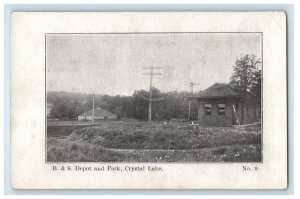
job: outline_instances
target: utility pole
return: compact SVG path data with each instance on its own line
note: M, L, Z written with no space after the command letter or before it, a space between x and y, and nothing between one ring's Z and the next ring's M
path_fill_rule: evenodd
M192 82L190 84L190 97L192 96L193 94L193 87L196 85L200 85L200 84ZM191 120L191 97L190 99L189 97L189 105L188 116L188 120Z
M154 99L152 99L152 90L153 76L160 75L162 75L162 73L154 72L154 69L162 69L162 67L155 67L151 66L153 67L146 67L142 69L145 69L149 70L150 68L150 73L143 73L143 75L150 75L150 81L149 98L147 100L149 101L148 116L148 122L151 122L152 114L152 101L157 101Z

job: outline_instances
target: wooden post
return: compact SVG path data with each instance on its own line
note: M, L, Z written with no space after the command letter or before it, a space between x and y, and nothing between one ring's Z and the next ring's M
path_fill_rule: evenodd
M152 118L152 89L153 73L153 67L151 67L150 78L150 82L149 97L149 102L148 117L148 122L151 122Z
M192 82L190 84L190 97L194 94L193 93L193 86L196 85L200 85L200 84ZM191 98L190 98L189 99L189 103L188 116L188 120L191 120Z
M149 69L151 70L150 73L144 73L144 75L150 75L150 84L149 95L149 99L146 99L149 101L148 116L148 122L151 122L152 120L152 100L153 102L152 95L152 88L153 76L158 75L163 75L160 73L154 73L154 69L161 69L161 67L155 67L151 66L153 67L148 67L143 69Z

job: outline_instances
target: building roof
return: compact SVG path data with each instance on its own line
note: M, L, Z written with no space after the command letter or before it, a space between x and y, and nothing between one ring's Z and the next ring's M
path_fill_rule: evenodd
M221 83L216 83L204 90L199 92L192 96L194 98L216 98L233 97L240 97L240 95L235 91L227 84Z
M98 108L94 110L94 116L116 116L116 115L107 111L103 109ZM82 116L93 116L93 109L90 110L85 112L80 115Z

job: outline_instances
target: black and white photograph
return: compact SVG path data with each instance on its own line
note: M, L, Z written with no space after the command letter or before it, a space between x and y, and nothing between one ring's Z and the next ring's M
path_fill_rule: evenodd
M105 162L128 163L154 162L165 163L191 163L254 162L259 163L263 162L262 138L263 114L262 100L263 40L263 32L127 32L123 33L114 32L110 33L45 33L45 83L46 163L61 162Z
M17 189L171 189L286 189L288 182L288 139L294 139L288 136L287 85L287 28L286 15L283 11L247 12L110 12L15 12L11 14L10 68L11 156L11 186Z

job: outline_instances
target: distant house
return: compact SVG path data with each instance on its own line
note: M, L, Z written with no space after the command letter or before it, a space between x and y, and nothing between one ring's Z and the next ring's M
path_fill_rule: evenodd
M216 83L206 89L192 96L192 98L196 99L198 103L198 121L200 125L217 126L228 126L236 124L248 124L260 121L261 117L261 112L259 99L256 99L252 97L243 97L238 93L232 89L229 85L220 83Z
M117 119L117 117L116 115L105 110L100 108L98 108L94 110L94 119L97 120L110 120ZM93 109L92 109L88 111L83 113L82 114L78 116L78 120L93 120Z

